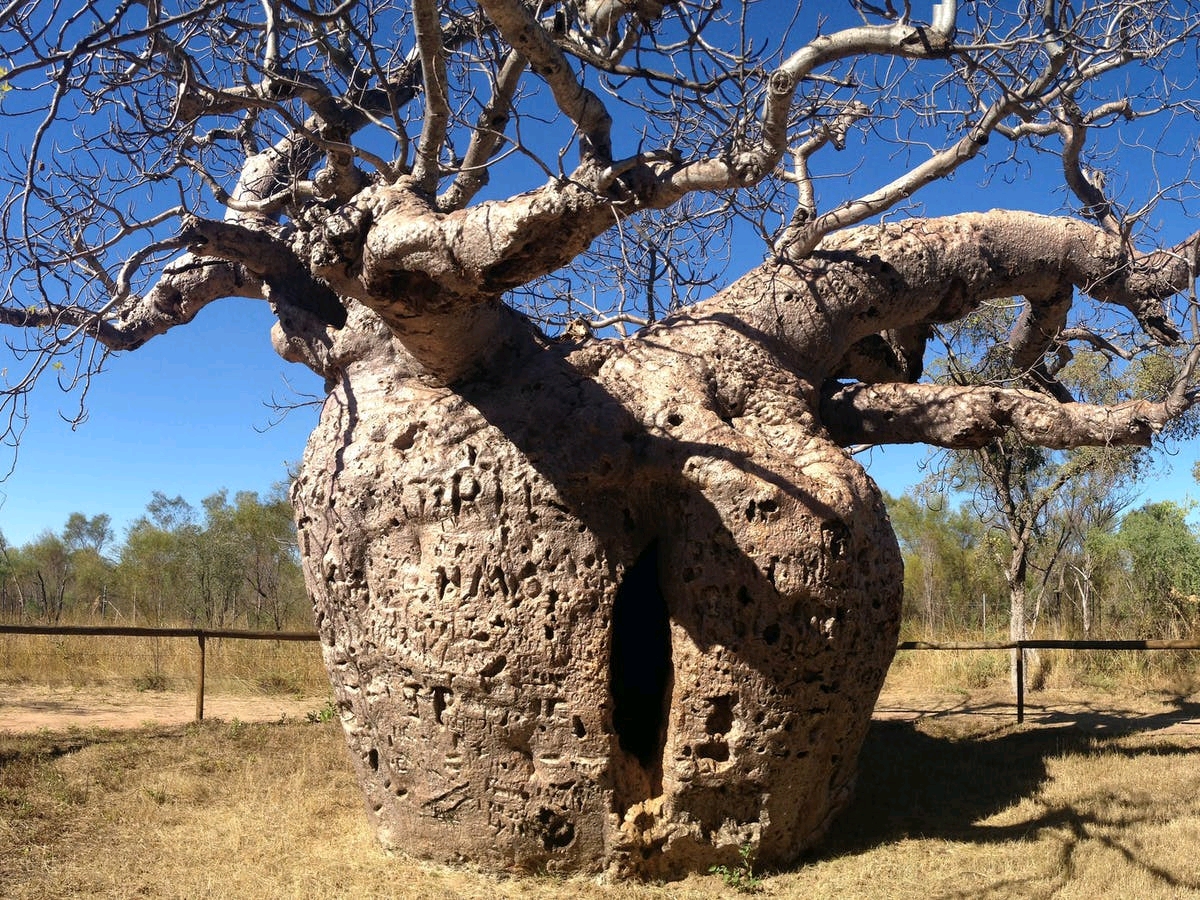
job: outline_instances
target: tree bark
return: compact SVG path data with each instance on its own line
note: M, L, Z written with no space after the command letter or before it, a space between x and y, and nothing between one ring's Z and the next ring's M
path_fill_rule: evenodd
M851 795L858 751L896 643L903 580L898 550L879 494L858 464L824 435L816 417L816 389L764 347L727 323L677 320L635 340L552 345L513 316L491 375L441 387L396 342L338 339L355 348L327 402L293 489L303 557L337 699L372 815L385 844L446 861L469 859L493 868L600 871L662 878L738 861L739 847L752 846L758 865L788 864L819 837Z

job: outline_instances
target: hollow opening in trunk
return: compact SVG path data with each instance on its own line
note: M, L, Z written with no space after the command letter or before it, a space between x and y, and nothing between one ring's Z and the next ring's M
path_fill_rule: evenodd
M659 579L658 546L656 542L649 545L627 571L614 601L612 621L612 646L610 660L610 681L613 700L613 724L621 750L637 759L645 770L653 772L661 769L672 683L672 665L669 612Z

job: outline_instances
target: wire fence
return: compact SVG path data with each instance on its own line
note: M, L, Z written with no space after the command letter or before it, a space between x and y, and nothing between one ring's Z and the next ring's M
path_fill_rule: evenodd
M1016 714L1018 724L1025 722L1025 650L1135 651L1200 650L1200 641L1155 639L1137 640L1085 640L1029 639L1009 642L941 642L907 641L899 643L897 650L921 651L1015 651Z
M0 634L17 634L59 636L121 636L139 638L189 638L198 642L198 666L196 696L196 721L202 721L204 713L206 642L210 639L218 639L299 642L314 642L320 639L315 631L267 631L173 627L167 628L132 626L53 626L0 624ZM944 642L906 641L899 643L897 649L901 651L1014 651L1016 664L1016 713L1018 723L1023 723L1025 716L1025 682L1024 671L1026 650L1119 651L1200 651L1200 641L1182 640L1084 640L1032 639L1006 642Z
M144 638L189 638L197 641L198 653L198 662L196 696L196 721L203 721L206 675L206 644L209 639L221 639L283 642L314 642L320 639L316 631L267 631L220 629L206 629L175 627L162 628L135 626L86 626L68 625L64 626L8 625L0 624L0 634L17 634L55 636L110 636Z

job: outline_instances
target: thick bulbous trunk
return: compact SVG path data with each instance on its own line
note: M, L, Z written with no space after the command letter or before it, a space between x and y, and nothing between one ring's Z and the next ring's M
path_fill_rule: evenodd
M757 866L787 865L820 836L852 792L858 752L896 643L902 582L899 554L879 494L860 467L821 433L815 389L747 335L712 318L668 325L634 340L549 346L528 332L492 367L495 374L449 388L431 384L401 351L380 352L349 364L325 405L294 488L301 548L337 702L377 831L385 844L443 861L468 860L489 867L670 876L738 861L739 848L751 846Z

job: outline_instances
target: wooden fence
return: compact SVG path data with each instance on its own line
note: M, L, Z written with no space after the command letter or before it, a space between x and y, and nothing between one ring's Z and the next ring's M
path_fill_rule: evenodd
M134 626L49 626L0 624L0 634L111 636L174 638L197 639L199 651L199 666L196 699L196 720L203 720L205 681L205 647L207 639L294 641L318 641L317 632L300 632L142 627ZM1057 640L1051 639L1008 642L942 642L906 641L899 644L897 649L903 651L1016 651L1017 684L1016 701L1018 723L1024 722L1024 650L1033 649L1144 651L1178 650L1200 651L1200 641L1170 640Z
M1024 723L1024 651L1028 649L1101 650L1127 651L1200 650L1200 641L1170 640L1059 640L1055 639L1037 640L1031 639L1011 642L947 642L941 643L917 641L900 642L897 650L939 651L950 650L973 651L1016 651L1016 702L1018 723Z
M60 626L8 625L0 624L0 634L23 634L61 636L114 636L197 639L199 656L196 703L196 721L203 721L204 704L206 656L206 639L220 639L288 641L316 641L320 638L316 632L299 632L179 628L162 628L131 626Z

